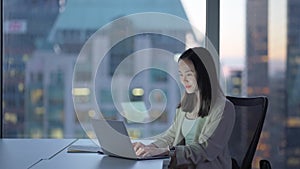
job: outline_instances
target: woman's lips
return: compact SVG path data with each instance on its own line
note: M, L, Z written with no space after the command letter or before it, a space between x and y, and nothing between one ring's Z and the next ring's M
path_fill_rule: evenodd
M188 85L184 87L188 89L191 88L191 85Z

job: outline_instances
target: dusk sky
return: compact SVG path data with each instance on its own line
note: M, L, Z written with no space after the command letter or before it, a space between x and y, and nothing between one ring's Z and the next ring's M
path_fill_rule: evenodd
M220 0L220 50L221 58L222 62L228 65L242 67L244 66L245 50L245 38L246 0ZM270 67L271 71L274 69L283 69L285 65L281 62L285 61L286 51L286 0L269 0L269 47ZM205 32L205 26L203 22L205 23L205 11L203 12L205 4L205 0L182 0L182 2L187 11L190 21L201 31ZM281 64L278 64L279 61Z

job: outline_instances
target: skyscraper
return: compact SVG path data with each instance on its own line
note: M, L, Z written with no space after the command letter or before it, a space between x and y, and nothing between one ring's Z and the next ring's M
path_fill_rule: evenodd
M247 79L247 88L248 86L247 92L249 96L262 95L268 95L269 91L268 80L268 0L247 0L246 25L246 57Z
M115 119L122 118L113 101L111 87L113 76L118 66L125 65L126 69L122 69L121 76L116 76L118 87L114 91L121 97L129 92L131 101L135 101L149 98L150 102L160 108L162 102L168 98L168 103L160 117L155 121L157 125L151 125L151 129L144 131L132 124L128 131L135 137L151 135L155 132L166 129L173 120L173 113L167 112L174 112L177 104L180 99L180 93L174 83L174 79L162 71L158 70L136 72L141 67L149 67L153 65L159 67L166 66L167 72L175 71L173 54L171 62L161 53L147 50L155 48L162 49L170 52L175 55L185 50L185 43L168 36L150 33L139 34L125 38L113 46L114 41L132 31L145 32L157 30L167 34L171 33L185 40L187 33L191 34L192 30L184 25L176 24L171 25L151 22L144 22L145 18L129 19L128 15L144 12L156 12L172 14L184 19L188 19L180 1L171 0L167 1L154 0L150 6L147 0L137 0L119 3L107 0L103 1L93 0L73 0L67 2L64 11L59 14L49 34L49 39L53 46L55 52L47 53L36 52L36 56L29 61L31 69L26 71L26 85L31 86L28 92L26 105L27 129L28 134L38 137L67 137L77 132L68 129L82 126L90 137L90 130L88 121L90 117L96 117L100 114L107 119ZM70 67L71 63L75 64L73 84L71 80L65 80ZM51 58L58 58L51 63L51 71L46 66L37 69L38 62L50 63ZM76 64L70 61L62 62L67 57L77 59ZM126 87L125 83L132 79L127 91L122 89ZM103 55L103 51L109 51L98 64L98 60ZM142 90L141 95L134 94L133 90ZM162 95L154 89L161 89L167 96ZM100 28L106 32L102 34L98 33L94 34ZM152 114L157 115L160 109L155 109ZM41 102L29 98L37 96ZM58 79L53 83L49 83L51 78ZM44 119L31 118L38 115ZM67 108L75 106L75 111ZM69 101L72 95L74 104ZM64 93L65 99L59 99ZM146 129L147 125L140 124ZM104 26L109 23L109 28Z
M286 113L285 104L285 91L286 93L285 84L285 71L281 70L277 70L273 75L270 75L270 93L268 99L269 97L269 106L268 110L269 112L266 117L270 122L269 126L271 126L270 131L269 137L271 138L270 143L272 148L271 153L272 168L275 169L284 169L285 164L285 160L284 156L285 152L284 150L285 140L285 124L283 123L283 119L285 119L285 111Z
M243 71L239 69L234 69L230 70L230 72L229 77L227 77L227 94L233 96L242 96L242 77Z
M298 137L300 134L300 87L299 89L300 83L300 16L300 0L288 0L287 3L287 52L286 75L286 121L286 153L285 151L286 159L285 161L287 169L293 169L300 168L300 138Z
M24 83L25 79L25 65L27 61L31 56L34 50L49 47L49 45L46 41L48 33L58 13L59 5L57 0L43 0L37 1L15 0L4 0L3 3L3 39L4 43L3 58L3 104L4 130L4 137L24 137L24 127L25 101L24 103L25 95L25 90L26 88Z
M247 88L247 92L248 96L254 96L263 95L268 96L269 94L268 65L268 4L268 0L247 0L246 13L246 70ZM269 138L270 132L268 125L268 120L267 118L264 124L264 129L262 132L254 160L253 168L258 167L259 159L269 159L271 154L271 147L269 142ZM251 118L245 119L251 125Z

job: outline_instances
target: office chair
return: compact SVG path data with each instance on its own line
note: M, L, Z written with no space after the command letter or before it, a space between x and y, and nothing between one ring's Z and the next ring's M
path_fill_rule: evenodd
M232 157L232 169L252 169L252 163L256 150L261 133L263 126L267 110L268 105L268 101L267 97L262 96L245 98L243 97L239 97L227 96L227 99L231 101L234 105L236 113L236 119L234 128L231 137L229 141L229 147ZM271 169L271 163L267 160L260 160L260 169Z

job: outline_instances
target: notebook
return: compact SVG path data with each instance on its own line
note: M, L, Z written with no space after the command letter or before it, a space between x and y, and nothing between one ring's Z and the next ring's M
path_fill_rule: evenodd
M93 127L99 143L101 146L103 153L112 156L130 159L139 160L156 159L167 158L169 157L165 155L146 157L138 157L135 152L130 138L127 131L126 127L123 121L104 120L98 119L93 119L92 121L92 125Z
M103 154L103 152L101 148L102 147L90 145L72 145L68 147L67 152L70 153L96 153Z

